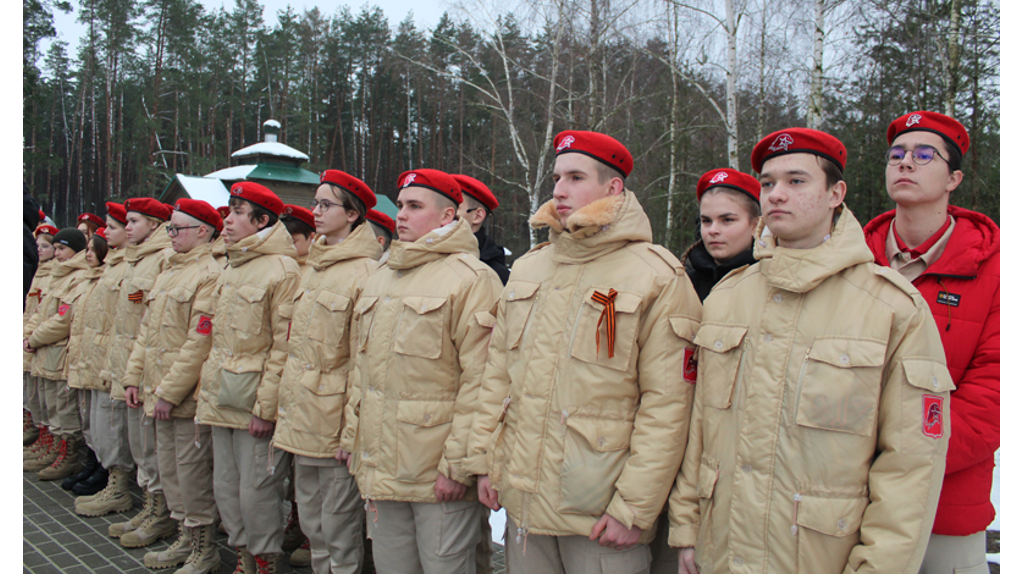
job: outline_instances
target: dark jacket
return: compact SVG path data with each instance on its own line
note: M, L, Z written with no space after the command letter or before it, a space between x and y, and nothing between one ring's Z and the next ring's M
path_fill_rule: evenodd
M486 233L483 228L474 233L478 241L480 254L479 259L494 270L497 274L503 285L507 284L510 272L505 260L505 253L504 248L496 244Z
M753 242L751 247L723 264L717 264L705 247L702 241L697 240L683 256L684 267L691 282L702 303L715 285L728 273L743 266L755 263L753 255Z
M25 305L25 300L30 289L33 278L38 267L39 262L37 245L35 240L34 231L39 223L39 207L26 190L23 194L23 309Z

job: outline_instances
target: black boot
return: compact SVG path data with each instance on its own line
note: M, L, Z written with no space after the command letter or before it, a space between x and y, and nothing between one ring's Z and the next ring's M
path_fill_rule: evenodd
M97 463L95 472L88 477L74 485L71 490L77 495L81 496L92 495L98 493L106 487L108 482L108 471Z
M86 455L85 462L83 468L77 473L68 477L62 482L61 487L65 490L71 490L77 483L86 479L92 475L100 465L93 450L87 446L85 447Z

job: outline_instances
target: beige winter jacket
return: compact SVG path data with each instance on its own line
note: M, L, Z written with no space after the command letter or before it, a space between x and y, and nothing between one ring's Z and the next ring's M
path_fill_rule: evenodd
M698 565L704 573L917 573L929 538L939 495L949 431L949 390L953 389L934 319L916 289L895 271L875 265L858 222L844 206L830 238L817 248L801 250L780 248L769 235L755 241L754 255L760 262L724 277L705 301L704 316L696 341L700 348L697 387L689 443L679 478L670 498L670 546L696 546Z
M476 419L471 434L469 472L488 475L519 534L587 535L605 512L628 527L641 527L643 543L653 539L653 527L667 497L684 452L695 374L685 363L694 353L693 341L701 316L701 304L678 259L662 247L651 244L651 225L635 195L630 191L596 201L575 212L562 229L553 201L544 204L530 220L533 227L549 227L550 242L516 260L501 298ZM614 353L609 352L606 306L593 298L609 294L614 289Z
M96 346L85 349L86 353L97 353L92 359L99 368L97 385L99 389L109 393L112 391L112 381L119 377L110 370L111 364L109 360L112 346L115 339L115 321L121 286L128 266L125 260L126 248L119 248L108 252L105 262L105 270L90 300L87 310L88 317L93 317L93 312L97 313L95 321L91 320L86 322L85 327L87 340L90 335Z
M352 468L364 499L437 502L433 487L439 473L462 484L473 485L473 477L463 466L468 435L486 359L487 345L494 319L490 312L500 293L502 284L492 269L478 259L478 243L467 220L459 220L428 233L415 242L392 242L388 261L369 277L355 308L356 378L346 413L346 430L341 444L354 437ZM476 499L476 489L468 487L465 499Z
M35 274L28 294L26 298L25 308L23 314L23 331L36 311L47 287L52 268L57 260L51 259L40 264ZM23 352L23 371L30 372L33 358L33 354Z
M168 267L158 277L148 296L148 308L127 365L123 380L126 387L135 387L140 389L146 415L152 417L157 399L162 398L175 405L170 412L172 418L195 418L196 404L193 395L201 370L210 350L213 319L214 293L217 279L221 271L211 254L211 245L207 243L198 246L186 253L174 253L167 260Z
M239 429L247 428L253 416L269 421L276 421L278 405L278 387L288 348L288 329L292 314L292 305L299 282L299 269L293 257L296 253L291 238L283 224L278 223L229 246L227 250L229 267L220 273L215 290L214 319L212 346L201 373L197 418L202 424Z
M143 317L148 307L149 297L157 277L167 266L167 258L174 253L170 246L170 240L166 231L165 222L151 232L148 238L140 244L126 246L125 251L125 267L119 285L115 308L112 339L104 371L112 377L111 398L115 400L125 400L124 387L124 376L128 360L138 336Z
M317 458L332 458L338 450L348 394L348 381L351 368L351 327L354 304L360 297L364 280L378 266L377 261L382 251L369 224L363 224L355 228L347 238L335 245L326 245L322 236L312 244L294 304L294 313L290 328L289 351L281 382L278 416L274 437L275 446L292 453Z
M88 266L85 260L85 249L64 262L56 262L52 269L47 288L35 313L24 329L24 338L29 339L29 345L35 349L31 370L31 374L54 380L67 380L67 347L73 315L79 306L75 287L80 276Z
M211 253L221 270L226 269L228 262L227 264L226 245L224 235L220 235L212 242L211 249Z
M72 388L85 389L96 388L98 368L95 362L89 362L96 358L95 343L87 337L85 326L88 320L95 320L98 311L90 306L94 292L104 271L104 265L93 267L87 267L78 279L73 296L76 303L76 313L72 320L67 351L67 376L68 386Z

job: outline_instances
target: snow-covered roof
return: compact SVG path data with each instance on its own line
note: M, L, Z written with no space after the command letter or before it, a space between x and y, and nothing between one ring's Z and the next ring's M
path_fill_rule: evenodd
M220 180L233 181L238 181L246 179L252 170L253 170L258 166L254 165L241 165L227 168L225 168L203 176L207 178L215 178Z
M263 127L281 128L281 125L277 120L269 119L263 123Z
M259 155L263 155L274 156L305 161L310 160L309 156L287 145L277 142L261 142L246 147L237 151L232 154L232 158L238 158Z
M230 194L228 190L220 179L210 177L188 176L180 174L176 174L177 181L191 199L202 200L208 202L211 206L216 207L227 205L229 200Z

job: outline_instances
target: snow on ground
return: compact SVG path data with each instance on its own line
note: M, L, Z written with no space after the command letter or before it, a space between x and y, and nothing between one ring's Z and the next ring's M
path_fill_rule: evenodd
M991 500L996 510L996 515L994 521L988 528L988 530L1000 531L1000 449L995 452L995 464L991 496Z
M489 521L492 529L492 541L496 543L504 545L504 539L503 541L506 518L506 514L504 509L497 511L492 511Z

